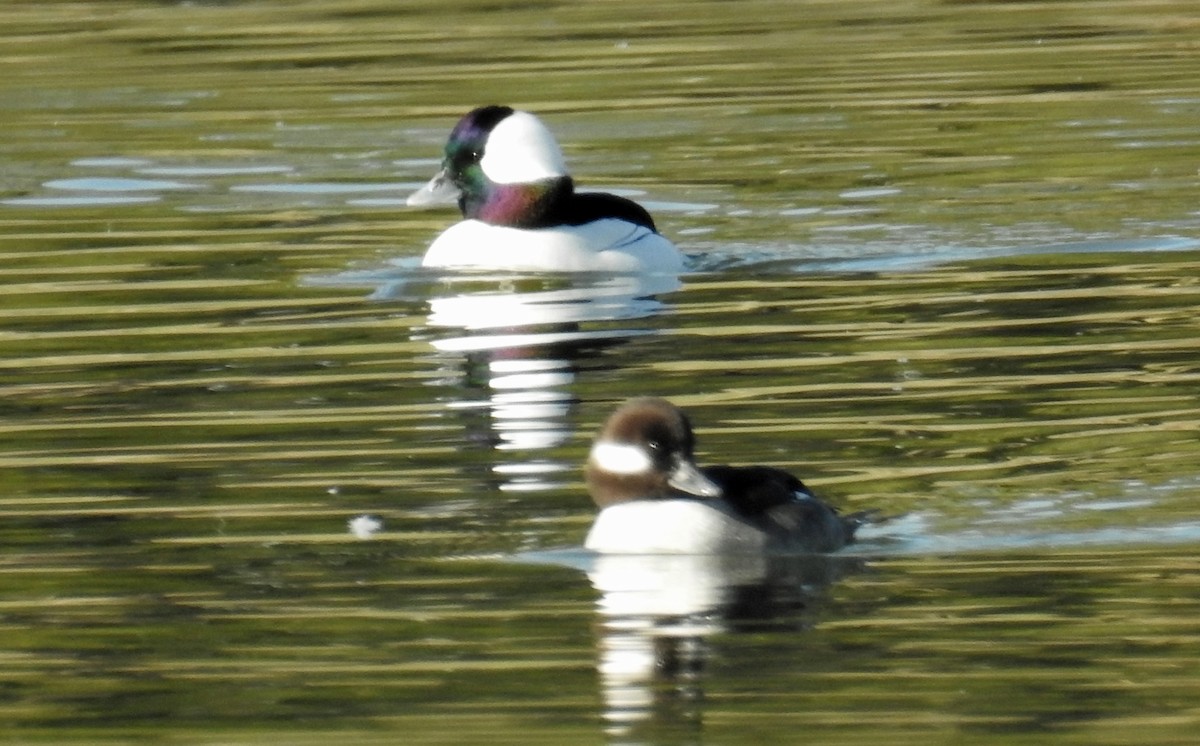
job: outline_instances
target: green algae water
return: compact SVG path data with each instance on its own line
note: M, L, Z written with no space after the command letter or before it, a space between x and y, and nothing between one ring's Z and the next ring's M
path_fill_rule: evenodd
M0 16L0 628L0 738L15 743L757 744L762 743L1183 743L1196 732L1200 517L1200 215L1195 198L1200 162L1200 27L1190 2L815 2L391 3L360 0L316 3L5 3ZM852 550L827 559L598 561L579 549L593 513L579 471L592 433L617 402L637 393L667 396L692 413L705 461L767 462L790 468L832 503L885 516ZM689 256L683 278L441 277L415 269L424 248L455 214L406 210L402 198L433 174L445 136L462 112L492 102L536 111L557 134L578 182L635 197ZM382 529L358 539L347 522L374 515Z

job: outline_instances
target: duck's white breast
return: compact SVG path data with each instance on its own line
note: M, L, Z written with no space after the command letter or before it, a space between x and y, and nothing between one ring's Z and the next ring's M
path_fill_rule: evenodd
M535 229L523 229L492 225L476 220L464 220L444 231L429 248L422 262L423 266L437 268L528 271L591 271L677 273L682 270L682 256L669 240L648 228L617 219L603 219L583 225Z
M593 551L611 554L727 554L763 552L767 548L768 538L764 532L739 518L722 502L685 499L641 500L616 504L602 510L597 516L585 542L585 547Z

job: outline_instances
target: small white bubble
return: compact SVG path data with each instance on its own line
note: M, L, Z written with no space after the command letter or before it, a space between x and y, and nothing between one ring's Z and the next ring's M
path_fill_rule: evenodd
M348 520L348 527L351 533L356 537L360 539L370 539L375 534L383 529L383 523L381 519L375 516L364 514Z

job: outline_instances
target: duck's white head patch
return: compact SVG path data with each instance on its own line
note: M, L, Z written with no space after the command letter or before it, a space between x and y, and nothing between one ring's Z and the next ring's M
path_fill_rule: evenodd
M496 124L488 136L480 164L485 174L494 182L503 184L532 182L550 178L562 177L568 174L562 154L553 135L537 117L526 112L516 111Z
M647 474L653 471L655 466L653 461L645 449L635 445L605 441L601 441L595 444L591 450L590 457L591 462L600 469L613 474L624 475L634 475Z

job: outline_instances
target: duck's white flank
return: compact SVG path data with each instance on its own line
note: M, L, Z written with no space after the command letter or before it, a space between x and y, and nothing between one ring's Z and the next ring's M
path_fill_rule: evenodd
M585 542L585 548L596 552L614 554L727 554L760 553L768 546L767 534L737 516L729 506L717 500L667 499L663 500L637 500L609 506L599 512Z
M595 271L629 273L679 273L683 267L682 256L669 240L648 228L617 219L604 219L578 226L563 226L539 229L524 229L491 225L478 220L467 219L451 226L433 242L422 261L423 266L436 268L520 271L559 271L564 272Z

